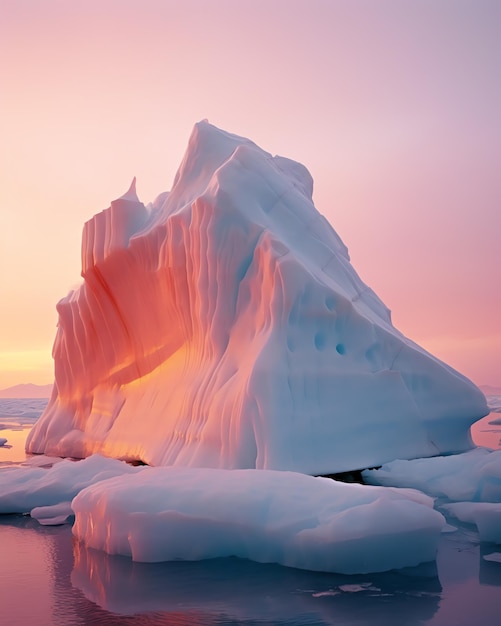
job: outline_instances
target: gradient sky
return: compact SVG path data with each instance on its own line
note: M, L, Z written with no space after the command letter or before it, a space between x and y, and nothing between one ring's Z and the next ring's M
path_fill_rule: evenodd
M0 388L23 382L44 383L52 382L51 350L57 319L55 303L80 281L80 240L83 223L126 191L135 174L140 198L145 204L170 187L194 123L203 118L231 132L249 137L265 149L305 163L315 179L314 202L347 244L355 269L392 310L394 323L400 330L479 384L501 385L501 1L492 0L43 0L0 0L0 175L3 189L0 213Z

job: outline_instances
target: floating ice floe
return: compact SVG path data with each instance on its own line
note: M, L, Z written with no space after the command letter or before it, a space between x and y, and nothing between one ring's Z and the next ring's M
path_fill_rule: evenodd
M501 395L489 395L487 396L486 396L488 408L493 412L496 412L501 413Z
M62 460L49 468L39 467L13 467L3 468L0 472L0 514L13 513L28 513L36 507L44 507L61 504L72 500L74 496L84 488L97 481L124 474L132 474L139 469L115 459L108 459L95 455L82 461Z
M358 573L384 571L434 560L439 536L445 522L443 516L433 509L433 499L413 489L397 489L348 484L296 473L267 470L218 470L212 469L132 467L123 462L94 455L82 461L62 461L48 469L24 467L0 471L0 513L28 512L42 524L59 524L75 520L73 532L86 546L114 554L126 555L137 561L197 560L220 557L235 556L265 563L276 563L297 568L344 573Z
M30 511L30 515L42 525L58 525L65 524L73 520L74 516L70 500L49 506L44 506L36 507Z
M501 502L501 450L492 451L485 448L478 448L462 454L410 460L396 460L386 464L378 469L364 471L362 475L365 481L371 484L399 487L408 487L420 490L432 496L446 498L455 501Z
M501 543L501 450L492 451L483 447L462 454L425 459L405 460L397 460L387 464L376 470L367 470L362 473L365 481L372 484L419 489L429 494L451 502L440 502L440 508L452 516L464 522L476 525L481 541Z
M296 473L267 470L230 470L177 468L145 468L133 475L119 477L95 484L80 492L71 503L75 514L74 535L88 547L131 557L134 561L151 562L178 560L196 560L233 556L309 570L348 573L376 572L416 565L434 559L440 533L445 523L443 516L433 509L433 500L420 492L341 483L324 478L316 478Z
M457 503L444 504L439 507L448 513L463 522L476 525L479 533L480 540L486 542L501 543L501 502L455 502Z

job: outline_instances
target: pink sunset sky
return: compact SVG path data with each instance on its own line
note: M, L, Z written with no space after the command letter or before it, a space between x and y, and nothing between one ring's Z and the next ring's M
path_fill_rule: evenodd
M394 324L405 334L479 384L501 385L501 30L501 2L491 0L133 0L0 0L1 179L0 245L0 388L26 382L42 384L52 382L51 346L55 335L57 301L80 282L80 239L84 222L126 191L133 176L137 176L138 195L145 204L170 187L194 123L204 118L228 131L248 137L268 151L304 162L315 180L314 201L348 246L354 267L392 311Z

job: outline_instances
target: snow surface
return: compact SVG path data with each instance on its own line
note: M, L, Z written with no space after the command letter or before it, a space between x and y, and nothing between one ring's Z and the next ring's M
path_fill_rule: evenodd
M96 452L118 458L141 460L151 465L277 469L323 474L375 466L396 458L410 458L471 449L469 425L487 413L485 397L472 383L406 338L392 326L388 309L352 268L345 245L312 202L313 179L303 165L283 157L273 157L250 141L203 122L196 125L171 190L146 207L137 197L134 181L127 193L85 224L82 243L82 286L58 303L59 323L54 347L55 387L49 406L31 433L26 449L30 452L82 458Z

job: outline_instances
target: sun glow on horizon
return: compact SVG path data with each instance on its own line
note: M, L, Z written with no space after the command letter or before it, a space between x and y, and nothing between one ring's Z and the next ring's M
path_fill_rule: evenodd
M313 175L315 204L342 238L360 275L394 313L395 325L409 336L479 384L500 385L499 313L501 309L499 247L501 189L499 185L501 84L499 80L501 2L444 0L440 2L290 0L284 3L265 0L194 0L74 2L28 0L3 3L0 25L0 68L3 77L0 131L5 148L0 155L3 207L0 213L0 388L20 383L46 383L53 380L51 346L55 336L56 304L80 278L82 225L119 196L137 174L141 198L146 204L171 186L194 123L205 118L227 131L248 137L267 151L301 161Z
M40 349L36 350L25 350L0 352L0 389L5 388L19 384L28 383L43 385L52 383L54 379L54 366L50 349Z

